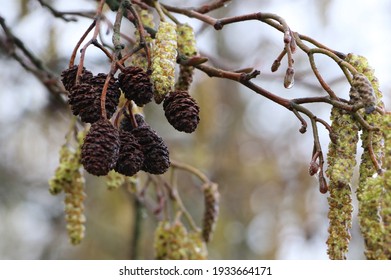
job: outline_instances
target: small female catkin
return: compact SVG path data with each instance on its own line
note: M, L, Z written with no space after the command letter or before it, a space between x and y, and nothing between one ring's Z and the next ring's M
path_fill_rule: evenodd
M331 112L331 118L332 122L331 127L333 132L336 136L336 140L330 142L327 158L328 162L328 166L326 173L330 180L329 187L330 195L328 199L329 207L329 230L328 228L329 236L327 240L329 259L346 259L346 255L348 251L348 247L351 236L349 231L352 225L352 214L353 208L352 203L350 183L353 175L353 170L356 164L356 151L358 139L358 134L359 128L352 116L341 109L334 107Z
M177 51L177 40L176 25L173 23L160 21L158 30L156 34L155 45L153 49L152 62L152 72L151 79L154 85L154 98L156 103L160 104L164 99L167 93L171 91L175 84L175 70Z

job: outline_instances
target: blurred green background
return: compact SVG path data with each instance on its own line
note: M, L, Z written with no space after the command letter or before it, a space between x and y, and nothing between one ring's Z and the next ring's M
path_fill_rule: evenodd
M219 184L220 198L220 214L215 233L208 247L209 259L327 259L326 247L327 229L327 195L320 194L316 178L308 176L308 167L312 151L312 130L303 135L299 133L300 124L293 114L236 83L226 80L212 79L197 71L191 93L201 107L201 122L196 132L190 135L175 131L165 120L162 107L155 104L146 105L145 112L146 120L165 140L170 150L171 158L197 167ZM87 175L86 224L86 238L79 247L70 245L67 238L63 212L63 196L50 196L47 183L58 164L58 150L64 142L70 119L69 108L50 94L40 82L9 57L4 47L4 32L0 30L0 69L0 210L0 259L127 259L131 257L135 203L134 198L124 189L109 191L105 188L103 179ZM368 57L378 76L388 105L391 82L387 67L391 64L387 49L391 42L389 15L391 4L386 1L337 1L333 0L311 1L287 1L247 0L232 2L226 7L211 14L218 17L262 11L275 13L285 18L293 30L310 36L332 48L346 53L354 52ZM256 80L263 87L281 96L292 98L324 94L310 71L308 60L299 50L295 56L296 84L291 90L283 88L284 63L276 74L269 71L271 65L282 49L282 34L261 22L247 22L226 27L218 32L193 20L180 16L180 22L190 21L197 33L200 53L209 57L213 65L232 70L248 67L259 69L262 73ZM55 73L59 74L66 68L73 47L91 21L86 19L68 23L54 17L36 1L21 0L13 1L0 0L0 14L15 33ZM179 182L179 192L187 208L199 225L204 205L197 181L183 174ZM141 238L138 249L140 259L154 258L152 242L156 220L152 213L144 209L142 213ZM327 58L317 57L319 69L325 78L340 96L347 97L349 88L337 66ZM61 11L92 11L96 6L95 1L53 1L46 1ZM109 71L109 63L100 52L92 49L88 51L86 65L95 73ZM363 259L363 244L355 217L349 256L352 259ZM308 107L319 117L329 121L329 105L315 104ZM167 1L171 5L195 6L206 1ZM327 151L328 137L324 129L320 128L323 150ZM113 13L108 12L108 18L113 19Z

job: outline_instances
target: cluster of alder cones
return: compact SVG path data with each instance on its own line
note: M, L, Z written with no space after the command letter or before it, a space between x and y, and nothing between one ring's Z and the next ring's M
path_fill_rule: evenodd
M86 171L93 175L100 176L106 175L112 169L126 176L132 176L140 170L153 174L163 174L170 166L169 154L168 149L163 140L145 121L141 115L124 112L119 127L115 127L109 119L114 115L118 107L121 91L127 99L133 101L137 106L142 106L152 101L153 95L153 86L150 79L150 73L137 66L128 66L118 75L118 79L113 77L109 81L106 92L104 105L106 110L106 116L102 115L101 104L102 94L107 75L102 73L95 76L89 71L83 68L79 76L77 77L78 66L76 65L63 71L62 76L62 81L65 88L69 93L69 102L73 114L80 117L82 122L90 123L91 127L82 146L81 161ZM199 122L199 107L194 99L185 91L177 90L167 94L164 100L163 106L167 120L177 130L190 133L195 130Z

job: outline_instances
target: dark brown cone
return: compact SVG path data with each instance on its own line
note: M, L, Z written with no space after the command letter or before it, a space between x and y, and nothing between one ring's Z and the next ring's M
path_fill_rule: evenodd
M92 126L85 139L81 149L81 161L86 171L93 175L100 176L107 175L110 170L113 169L118 159L119 155L120 142L118 130L111 124L109 120L102 119L90 125Z
M79 65L75 65L63 71L61 75L61 80L64 86L67 91L71 91L72 87L75 85L78 66ZM80 83L88 83L88 81L94 76L91 72L87 70L83 67L83 68L80 79Z
M120 94L121 94L119 87L119 85L116 79L112 77L110 80L106 95L106 109L108 117L108 118L112 116L116 110L119 103ZM100 106L100 98L104 85L107 75L102 73L97 74L99 75L93 77L91 80L91 84L95 86L98 90L99 97L97 98L98 100L99 108Z
M189 95L187 91L172 91L165 99L163 105L166 117L168 121L176 130L188 133L195 131L200 120L199 115L199 107L194 98Z
M88 84L84 83L76 85L71 89L69 96L69 105L70 103L74 115L79 115L82 121L88 123L93 123L97 121L101 118L101 95L107 74L100 73L90 79ZM114 78L112 78L109 84L106 95L106 115L108 119L113 115L117 108L119 102L120 92L118 84Z
M141 147L132 133L127 131L121 130L119 135L120 139L120 146L119 157L116 165L114 169L119 173L128 176L132 176L136 174L140 170L143 165L144 161L144 155Z
M133 128L134 128L129 115L126 115L121 121L120 125L120 129L122 130L129 131L133 130ZM142 115L138 114L135 114L134 116L137 123L137 126L143 126L147 125L147 124L144 119Z
M150 126L146 125L142 125L132 130L132 133L136 138L138 142L141 146L145 157L143 167L142 165L142 170L152 174L162 174L166 172L170 165L169 154L168 149L163 140Z
M152 84L150 80L150 74L139 67L133 66L129 66L131 67L126 67L124 71L119 74L118 79L120 86L124 93L126 98L135 102L138 106L142 106L150 102L151 102L153 95Z
M93 108L94 101L96 98L95 88L89 84L86 84L82 83L84 84L79 84L74 86L70 92L68 102L71 106L72 111L75 116L79 115L82 112L89 108Z

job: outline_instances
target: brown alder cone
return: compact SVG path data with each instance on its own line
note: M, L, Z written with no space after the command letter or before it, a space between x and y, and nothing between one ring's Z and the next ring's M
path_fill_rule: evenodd
M93 77L86 83L77 84L71 89L68 102L71 106L72 111L75 116L79 115L82 121L88 123L93 123L97 121L101 118L101 95L107 75L102 73L101 73ZM106 117L109 118L113 115L117 108L119 101L120 94L119 85L113 77L110 81L106 94L105 104L106 110Z
M76 76L78 68L78 65L75 65L61 72L61 80L64 86L67 91L70 91L75 84L76 80ZM94 76L91 72L87 70L83 67L82 72L80 78L80 83L88 83L88 81Z
M141 145L139 144L137 140L132 133L127 131L121 130L119 134L120 141L120 145L119 156L116 166L115 165L114 170L121 174L125 175L130 177L134 175L140 170L143 165L144 161L144 156Z
M124 69L124 71L119 74L118 78L119 84L124 93L126 98L135 102L138 106L142 106L152 101L153 95L153 87L150 78L150 72L145 72L142 68L135 66L129 66Z
M102 119L94 123L93 123L83 143L81 154L81 161L86 171L93 175L100 176L107 175L110 170L114 168L119 156L120 143L118 130L106 119Z
M141 169L142 170L151 174L162 174L166 172L170 165L169 155L169 151L162 138L147 124L142 116L136 113L135 118L138 126L134 127L132 123L128 117L125 117L121 122L120 126L122 130L129 131L134 135L140 145L142 150L144 154L144 161L143 165Z
M194 98L189 95L187 91L172 91L165 99L163 105L166 117L169 123L176 129L183 132L190 133L194 131L197 127L200 120L199 115L199 107Z

